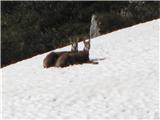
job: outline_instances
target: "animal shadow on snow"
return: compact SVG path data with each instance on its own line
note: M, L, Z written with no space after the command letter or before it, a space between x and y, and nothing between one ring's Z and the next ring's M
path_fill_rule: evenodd
M94 62L97 64L100 63L97 61L102 61L106 59L105 57L103 58L95 58L90 60Z

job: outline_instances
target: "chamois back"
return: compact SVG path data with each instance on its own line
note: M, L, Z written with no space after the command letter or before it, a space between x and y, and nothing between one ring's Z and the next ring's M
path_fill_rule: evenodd
M64 67L75 64L81 64L86 62L89 61L89 52L85 51L79 51L77 52L69 53L65 53L60 56L57 60L56 64L54 65L57 67Z
M61 54L66 53L64 52L52 52L50 53L44 58L43 63L43 67L46 68L53 66L54 66L58 58Z

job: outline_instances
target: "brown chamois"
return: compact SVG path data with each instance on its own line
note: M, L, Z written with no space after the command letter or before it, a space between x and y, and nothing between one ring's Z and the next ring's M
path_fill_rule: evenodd
M65 67L70 65L79 64L86 63L99 64L96 62L90 61L89 58L90 40L90 39L87 41L83 40L84 46L84 47L83 51L74 52L66 53L62 54L57 60L56 64L54 65L57 67Z
M47 55L43 61L43 67L46 68L55 66L56 63L58 58L63 54L66 53L71 53L78 52L78 39L76 39L76 42L74 42L70 40L71 44L71 51L67 51L57 52L52 52Z

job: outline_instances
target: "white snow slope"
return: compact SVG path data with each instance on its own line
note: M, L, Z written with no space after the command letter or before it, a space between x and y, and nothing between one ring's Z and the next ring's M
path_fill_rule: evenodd
M158 106L159 106L158 87L158 59L159 25L160 19L137 25L124 29L120 30L92 39L91 42L90 59L98 59L99 64L87 64L70 66L65 68L54 68L44 69L42 65L43 58L49 53L42 54L6 67L2 68L2 74L3 78L2 80L3 114L3 118L33 118L31 119L40 118L63 118L61 119L69 118L73 119L78 118L82 118L86 119L90 118L95 119L114 119L118 118L125 119L138 119L142 118L147 119L158 119L159 115ZM57 50L56 51L70 50L70 46L65 47ZM83 44L79 42L79 48L83 50Z

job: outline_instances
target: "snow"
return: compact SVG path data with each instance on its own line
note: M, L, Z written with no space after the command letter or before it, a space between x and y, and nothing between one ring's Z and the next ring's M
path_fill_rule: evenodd
M92 119L132 119L159 119L159 114L158 105L159 107L158 84L159 83L158 76L158 59L159 25L160 19L151 21L120 30L92 39L91 42L90 59L97 59L100 64L87 64L70 66L65 68L56 68L52 67L48 69L44 69L42 63L43 59L49 52L8 66L1 69L2 71L2 98L3 102L2 106L3 110L3 118L7 119L12 118L17 118L34 119L39 118L44 119L51 118L64 119L69 118L73 119L77 118ZM70 50L71 46L67 46L56 50L57 51ZM83 49L83 44L79 43L79 49Z

